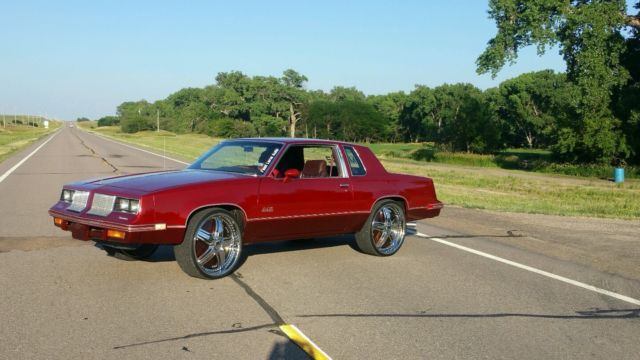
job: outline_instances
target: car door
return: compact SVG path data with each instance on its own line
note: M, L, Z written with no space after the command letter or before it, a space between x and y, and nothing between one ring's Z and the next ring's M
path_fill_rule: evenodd
M351 214L351 205L353 198L350 180L347 173L342 155L337 145L315 144L294 144L287 148L270 175L262 178L259 191L258 208L259 216L250 223L258 239L268 240L302 238L331 235L343 233L348 226ZM293 168L299 173L299 177L285 177L284 173Z

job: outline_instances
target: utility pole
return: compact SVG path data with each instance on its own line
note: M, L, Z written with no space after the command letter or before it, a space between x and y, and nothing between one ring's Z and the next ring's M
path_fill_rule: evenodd
M159 108L157 111L157 131L159 134L160 129L159 116Z
M7 127L6 126L5 116L3 113L2 117L3 115L3 128Z

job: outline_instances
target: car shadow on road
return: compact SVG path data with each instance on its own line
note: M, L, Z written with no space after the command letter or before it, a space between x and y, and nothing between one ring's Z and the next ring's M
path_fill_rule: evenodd
M382 313L378 314L372 313L353 313L315 314L297 315L297 317L304 318L406 318L504 318L515 317L532 318L555 319L582 320L640 319L640 309L596 309L581 311L576 311L575 314L567 315L545 314L508 313L470 314L438 313L431 313L427 311L421 311L414 313L400 313L396 314L390 313Z
M349 246L355 249L356 248L354 236L350 235L341 235L343 236L338 236L323 238L305 239L285 241L280 241L259 243L248 245L244 248L245 253L250 256L274 253L300 251L322 248L326 248L342 246Z
M286 241L278 241L252 244L244 246L243 257L239 265L240 267L247 257L252 256L271 254L275 253L301 251L322 248L327 248L341 246L348 246L358 251L353 235L343 235L334 237L311 239L306 239ZM176 261L172 245L162 245L156 250L152 256L142 261L155 262L167 262Z

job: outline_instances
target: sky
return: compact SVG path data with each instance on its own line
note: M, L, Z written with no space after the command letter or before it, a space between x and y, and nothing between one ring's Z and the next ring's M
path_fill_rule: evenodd
M212 1L20 1L0 0L0 113L44 115L50 118L73 120L79 117L97 118L114 114L118 105L124 101L159 100L185 87L201 87L212 84L217 73L237 70L249 75L280 76L284 70L291 68L308 77L307 88L329 91L335 86L354 86L366 94L382 94L394 91L411 91L416 84L435 86L445 83L469 82L485 90L521 73L545 69L566 70L557 49L550 49L545 56L538 57L534 48L521 51L517 64L503 69L497 78L476 74L475 62L496 32L495 23L487 16L488 0L412 1L337 1L331 0L313 1Z

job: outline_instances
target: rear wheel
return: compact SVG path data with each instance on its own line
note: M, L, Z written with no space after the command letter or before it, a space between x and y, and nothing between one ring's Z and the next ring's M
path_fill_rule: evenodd
M191 276L206 279L215 279L223 277L231 273L236 269L241 255L242 243L241 228L237 219L231 212L218 208L213 208L201 212L193 216L186 229L184 241L173 248L177 262L183 271Z
M384 200L377 203L367 221L359 232L355 235L357 244L360 250L365 253L377 256L389 256L395 254L400 248L404 241L406 230L406 222L404 209L403 205L391 200Z

